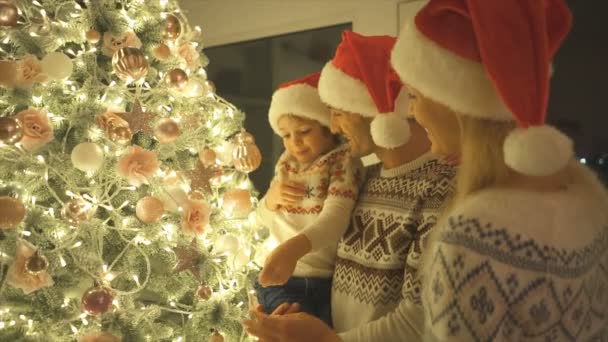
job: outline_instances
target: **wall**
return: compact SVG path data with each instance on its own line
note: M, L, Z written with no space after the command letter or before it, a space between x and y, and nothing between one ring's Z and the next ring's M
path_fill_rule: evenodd
M338 24L352 22L354 31L369 35L382 34L396 35L398 31L398 4L408 1L400 0L246 0L180 0L181 5L192 23L201 23L206 46L220 45L294 32Z
M353 31L368 35L380 35L384 34L396 36L399 29L399 12L409 0L307 0L303 1L295 0L181 0L181 6L192 24L202 26L205 47L211 47L318 28L328 26L345 23L352 23ZM379 161L374 155L363 158L364 164L371 164Z

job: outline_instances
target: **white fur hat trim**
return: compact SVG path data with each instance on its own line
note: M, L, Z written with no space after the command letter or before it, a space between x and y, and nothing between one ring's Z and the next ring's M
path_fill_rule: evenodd
M534 176L544 176L553 174L566 166L573 157L573 144L572 140L555 128L547 125L541 126L534 126L527 128L518 128L509 133L504 142L503 148L505 164L514 170L523 174Z
M291 114L300 117L316 120L324 126L329 127L330 123L330 116L329 109L320 99L317 89L307 84L295 84L284 88L279 88L273 95L269 111L269 122L274 131L278 134L278 122L281 116L287 114Z

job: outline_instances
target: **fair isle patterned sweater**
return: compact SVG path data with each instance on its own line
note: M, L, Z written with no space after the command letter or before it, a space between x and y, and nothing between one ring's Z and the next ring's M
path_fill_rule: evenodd
M419 340L424 329L422 310L420 304L420 284L418 273L423 239L435 224L446 199L453 191L455 168L434 158L428 153L400 167L387 170L382 169L380 164L369 168L367 178L354 209L350 226L338 245L338 253L332 289L332 313L334 326L344 342L362 341L404 341L408 339Z
M432 244L427 250L429 259L425 259L425 276L423 298L429 340L450 341L607 341L608 335L608 197L596 179L595 189L581 185L571 186L560 192L535 192L511 189L495 189L483 191L469 198L452 212L445 223L438 226L432 237Z
M341 145L323 155L308 165L304 165L298 162L285 151L279 159L275 168L275 179L281 175L292 181L300 183L306 187L306 195L302 200L292 205L282 206L276 211L272 211L267 208L263 198L257 210L257 216L263 225L269 228L271 244L277 245L301 233L308 237L312 245L312 250L298 261L293 275L297 277L306 277L329 278L333 275L337 243L348 227L350 215L354 206L362 179L363 167L359 158L352 157L348 145Z

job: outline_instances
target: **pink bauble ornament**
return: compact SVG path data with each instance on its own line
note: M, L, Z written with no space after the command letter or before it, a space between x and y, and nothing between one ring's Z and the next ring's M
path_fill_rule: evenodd
M153 51L153 53L154 57L160 60L167 60L171 55L171 51L169 47L165 44L159 44Z
M182 26L180 20L174 15L171 14L166 16L165 27L163 31L163 38L168 41L174 41L178 39L182 31Z
M109 288L105 286L98 286L90 289L84 293L81 302L81 307L84 312L90 315L94 316L108 312L111 308L114 297L114 292Z
M17 8L13 2L8 0L0 0L0 26L15 26L19 19L19 13Z
M224 337L222 335L217 332L216 332L209 338L209 342L224 342Z
M223 196L223 207L227 211L233 216L238 217L244 217L248 215L251 210L252 206L251 199L251 194L248 190L235 188L237 189L231 189L225 192Z
M101 34L97 31L92 29L88 31L87 31L85 35L88 42L92 44L96 44L100 41L101 37Z
M40 254L37 249L36 252L26 260L25 269L29 274L36 275L46 270L48 266L48 261L46 257Z
M197 292L196 292L198 297L203 300L207 300L210 299L213 293L213 289L209 286L204 284L202 284L197 288Z
M136 217L141 221L148 224L156 222L161 218L164 212L164 206L163 202L159 199L151 196L147 196L142 198L137 202L136 209Z
M180 136L180 132L179 125L174 120L170 119L163 119L157 126L154 133L156 138L158 139L160 143L170 143L176 140Z
M26 209L23 203L19 200L15 198L8 196L2 196L0 199L0 229L10 229L14 228L22 222L25 217L26 213Z
M23 129L21 123L17 120L13 118L5 117L0 117L0 143L13 144L19 142L23 136Z
M174 88L184 88L187 84L189 79L188 76L184 70L177 68L175 68L168 72L165 77L165 82L169 87Z
M199 159L204 166L208 167L212 166L216 164L217 155L216 155L215 151L209 148L204 148L203 150L199 152Z

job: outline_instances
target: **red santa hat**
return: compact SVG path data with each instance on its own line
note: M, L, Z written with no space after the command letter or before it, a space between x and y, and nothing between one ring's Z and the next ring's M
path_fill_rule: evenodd
M302 78L281 84L277 90L273 94L269 111L269 122L274 131L278 134L278 121L282 115L289 114L317 121L324 126L329 127L330 121L330 114L329 109L320 99L317 88L319 81L320 73L315 73Z
M409 127L405 111L408 105L402 104L407 97L401 92L402 84L398 77L390 65L390 53L397 39L389 36L365 36L349 31L343 31L342 41L338 47L334 58L326 64L321 73L319 84L319 93L323 102L334 108L374 118L371 124L371 134L374 141L379 147L392 148L405 144L409 139Z
M551 174L564 167L573 156L573 148L571 140L555 128L545 125L546 113L548 103L551 62L571 26L571 14L563 0L490 1L486 0L431 0L412 5L412 11L406 15L405 24L392 53L392 64L405 84L416 89L429 98L445 105L460 114L491 120L515 120L519 126L507 136L503 146L505 163L513 169L524 174L538 176Z

